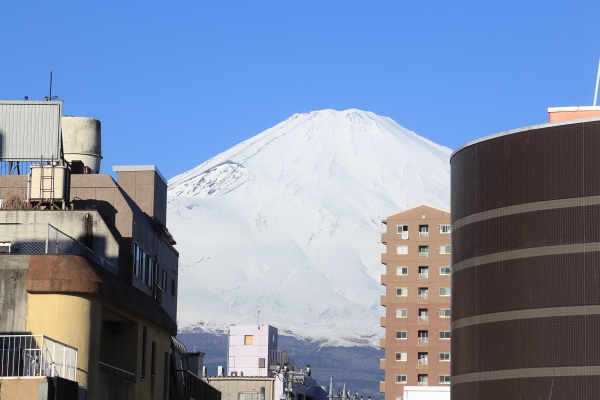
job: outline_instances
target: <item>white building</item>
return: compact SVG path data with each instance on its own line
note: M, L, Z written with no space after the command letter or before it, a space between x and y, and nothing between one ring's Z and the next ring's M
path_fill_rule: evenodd
M438 386L404 386L404 400L450 400L450 387Z
M269 364L273 365L277 364L277 355L282 353L277 351L277 346L278 330L268 325L239 326L231 325L229 332L227 376L270 376L268 368Z

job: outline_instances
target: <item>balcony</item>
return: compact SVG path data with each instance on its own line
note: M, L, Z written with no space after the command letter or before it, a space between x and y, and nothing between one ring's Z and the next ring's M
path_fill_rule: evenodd
M428 358L421 358L417 360L417 364L422 365L427 365L428 363Z
M428 382L418 382L418 386L428 386Z
M429 251L419 251L418 256L420 258L424 258L428 257L429 253Z
M418 296L418 300L428 300L428 293L426 292L424 293L419 293Z
M39 376L52 377L59 377L73 381L77 381L77 349L43 335L0 335L0 353L2 360L0 367L0 376L25 377Z
M380 393L385 393L385 381L380 381L379 384L379 389Z
M420 321L428 321L428 316L426 315L423 316L423 315L419 316L418 316L417 320Z
M385 307L386 305L386 295L381 295L381 305Z
M99 362L99 370L106 373L110 375L116 376L134 383L136 382L135 376L133 373L123 370L102 362Z
M429 237L429 232L419 232L418 235L420 237Z
M387 282L387 276L386 274L382 274L381 277L381 285L384 285L385 286Z
M428 272L424 272L426 273L419 273L418 276L419 279L428 279Z
M381 316L380 319L380 326L382 327L386 327L386 316Z
M416 340L420 343L423 343L428 342L428 337L418 337L418 340Z
M385 371L386 369L386 359L380 359L380 370Z
M387 253L382 253L381 256L381 263L385 265L386 263L387 265L387 261L386 259L387 257Z
M385 338L380 338L380 347L381 349L385 349L386 347L386 338L384 337Z
M382 233L381 236L381 241L383 244L387 244L388 238L388 234L386 233Z
M79 254L93 261L114 274L117 273L116 267L105 259L82 243L61 231L49 223L0 223L0 236L3 242L8 244L10 254Z

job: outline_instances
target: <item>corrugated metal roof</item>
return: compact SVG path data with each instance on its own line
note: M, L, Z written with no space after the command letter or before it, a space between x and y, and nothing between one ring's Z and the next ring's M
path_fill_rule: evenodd
M60 150L61 119L62 113L62 102L58 101L0 101L0 160L5 161L43 160L58 159Z

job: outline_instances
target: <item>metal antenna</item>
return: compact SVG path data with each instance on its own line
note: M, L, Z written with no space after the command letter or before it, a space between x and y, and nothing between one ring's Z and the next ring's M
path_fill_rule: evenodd
M49 100L52 100L52 76L53 72L52 71L52 62L50 65L50 87Z
M598 91L600 80L600 59L599 61L598 72L597 77L595 90L594 101L593 105L596 106L597 104Z

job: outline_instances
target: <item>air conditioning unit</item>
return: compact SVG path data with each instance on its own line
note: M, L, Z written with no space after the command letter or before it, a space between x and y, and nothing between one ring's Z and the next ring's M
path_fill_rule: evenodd
M11 251L11 242L0 242L0 253L10 253Z
M241 371L232 371L231 374L232 377L243 377L243 372Z

